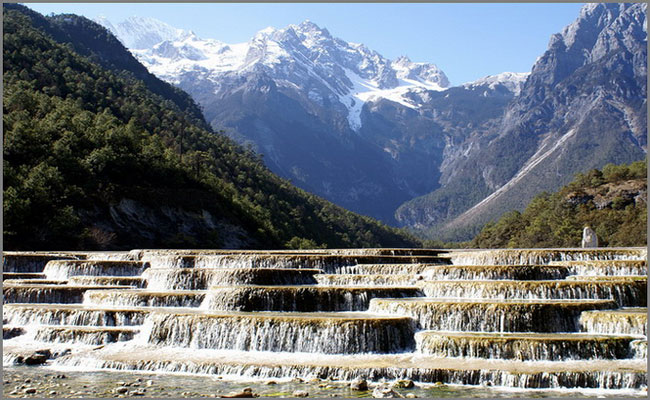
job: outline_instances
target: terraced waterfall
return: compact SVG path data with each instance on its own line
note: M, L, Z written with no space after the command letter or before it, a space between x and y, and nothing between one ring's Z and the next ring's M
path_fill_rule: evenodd
M28 365L57 370L107 370L194 374L229 379L297 379L301 382L316 378L339 382L367 378L371 388L400 380L413 380L419 388L461 385L487 391L497 388L570 390L593 389L647 396L646 360L647 356L647 250L631 249L597 249L441 251L418 249L368 249L300 251L136 250L128 252L5 252L3 267L3 363L6 371ZM5 381L5 394L24 395L21 391L8 392ZM395 388L403 396L412 389ZM121 394L143 394L125 389Z

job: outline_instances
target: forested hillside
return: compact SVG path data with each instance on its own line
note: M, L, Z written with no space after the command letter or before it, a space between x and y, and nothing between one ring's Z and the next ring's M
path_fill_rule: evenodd
M87 19L71 15L44 18L20 5L4 5L4 50L3 54L4 110L4 249L117 249L143 247L327 247L414 246L418 242L400 231L386 227L371 219L354 214L296 188L268 171L259 158L222 135L211 132L195 104L184 94L149 75L142 75L129 59L130 54L105 30Z
M506 214L495 223L488 223L470 243L468 247L493 248L509 247L516 248L570 247L580 246L582 228L588 226L595 230L599 240L599 246L645 246L647 242L647 169L645 160L626 165L607 164L602 171L594 169L585 174L578 174L574 181L553 194L544 193L536 197L522 213L515 211Z

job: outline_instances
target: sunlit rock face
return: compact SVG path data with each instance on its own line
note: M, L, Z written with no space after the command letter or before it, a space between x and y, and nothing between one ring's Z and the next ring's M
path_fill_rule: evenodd
M216 375L242 377L368 379L372 389L380 380L411 379L418 385L439 382L463 385L490 385L514 388L598 388L606 391L624 389L640 394L647 383L646 249L623 249L589 249L444 251L417 249L360 249L297 251L143 250L119 253L47 253L35 258L33 253L12 253L3 290L3 361L6 368L23 363L37 351L57 368L108 369ZM403 395L404 388L393 389Z

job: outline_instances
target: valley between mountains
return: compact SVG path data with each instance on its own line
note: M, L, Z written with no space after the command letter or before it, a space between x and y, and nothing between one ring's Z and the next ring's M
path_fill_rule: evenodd
M452 87L444 72L433 64L415 62L403 56L392 61L362 44L348 42L313 22L261 30L246 43L226 44L215 38L204 38L150 18L134 17L122 22L99 20L155 76L189 93L201 107L209 125L256 152L270 169L299 187L355 212L373 217L391 225L409 228L424 237L445 240L468 240L486 223L511 210L521 210L541 191L554 191L571 181L575 175L610 163L621 164L644 159L647 149L647 6L643 3L600 4L586 4L574 22L550 38L548 49L528 71L504 73Z

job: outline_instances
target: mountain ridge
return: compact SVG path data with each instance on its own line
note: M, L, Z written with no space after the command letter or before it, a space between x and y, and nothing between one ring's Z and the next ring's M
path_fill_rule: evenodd
M601 4L586 6L576 21L551 37L548 50L539 58L522 88L522 93L509 104L496 130L464 160L453 168L464 170L463 179L482 189L485 197L472 204L466 202L461 213L424 222L435 207L436 193L430 194L428 199L413 199L397 210L406 226L421 224L422 229L432 226L440 232L462 233L461 239L469 239L479 226L509 209L522 209L538 191L553 190L569 181L575 173L592 168L599 168L608 163L627 163L644 158L647 146L646 92L647 38L644 28L646 4ZM457 179L457 186L463 182Z
M362 45L349 43L333 37L327 30L309 22L280 29L267 29L255 35L248 44L228 44L210 39L199 42L189 36L182 42L164 42L146 50L132 50L153 72L189 92L203 108L207 119L215 129L224 130L228 136L262 154L270 169L302 187L350 209L395 225L394 211L403 202L436 189L445 141L444 126L448 126L446 117L439 121L422 111L432 97L438 99L449 84L445 74L432 64L416 63L404 56L391 61ZM196 61L181 59L174 65L171 49L192 53L190 48L202 50L207 48L214 53L226 48L219 56L225 61L221 64L202 56ZM473 92L479 88L454 90L453 97L499 96L499 105L513 95L505 86ZM278 61L284 53L273 46L271 55L260 50L269 46L277 42L290 49L295 58L279 64L252 61ZM460 101L453 104L465 115L470 107L477 111L480 101L472 100L469 107ZM484 118L486 111L479 111L474 120ZM160 58L160 49L165 49L169 58ZM246 58L251 62L237 71L230 71L245 65ZM162 66L173 73L156 70ZM226 57L238 52L238 57ZM490 115L495 107L488 107Z
M646 8L643 4L585 5L576 20L550 39L548 50L538 58L530 73L504 73L451 87L443 72L432 64L414 63L404 56L391 61L360 44L347 43L312 22L259 31L248 43L232 45L185 35L183 40L161 42L149 49L132 50L151 69L185 90L202 106L209 124L262 155L270 169L304 188L352 210L379 218L390 224L409 227L428 237L446 239L467 239L482 224L511 208L521 209L540 189L552 190L583 169L602 167L606 163L630 162L643 157L646 150L646 118L641 111L647 61L645 21ZM214 53L221 51L220 64L210 66L213 60L197 50L210 47ZM569 154L585 163L571 161ZM589 149L597 147L596 158ZM602 136L595 132L616 132Z

